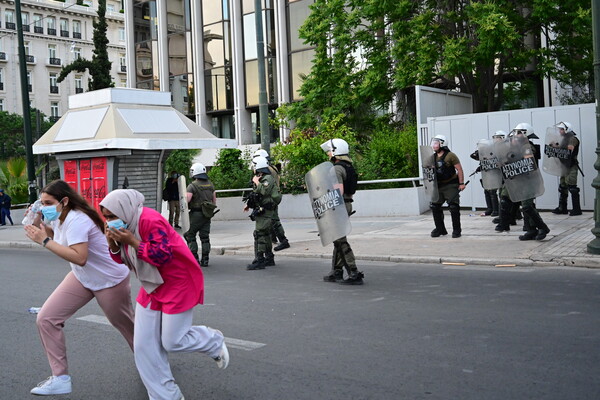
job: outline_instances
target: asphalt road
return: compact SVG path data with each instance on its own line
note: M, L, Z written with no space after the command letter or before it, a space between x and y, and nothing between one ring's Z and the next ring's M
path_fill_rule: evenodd
M175 376L187 400L200 399L489 399L600 399L600 271L569 268L507 268L379 263L362 263L366 284L361 287L348 287L320 281L329 266L327 260L278 258L278 266L262 271L244 271L248 260L238 257L214 256L205 272L206 304L195 308L195 323L217 327L227 336L232 360L227 371L218 370L213 360L202 354L173 354L170 359ZM0 249L0 274L1 278L0 325L0 400L31 399L30 389L51 374L35 326L35 316L26 312L30 306L40 306L69 269L66 263L46 251ZM74 393L55 398L137 400L148 399L136 370L131 352L115 329L103 323L102 312L94 301L78 312L67 324L66 331ZM134 278L134 294L140 287Z

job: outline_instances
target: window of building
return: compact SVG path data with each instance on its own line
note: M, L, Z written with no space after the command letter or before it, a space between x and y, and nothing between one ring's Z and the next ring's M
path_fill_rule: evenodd
M115 8L113 4L107 4L106 6L106 10L109 12L114 12L115 10Z
M126 66L126 54L124 53L120 53L119 56L119 66L121 67Z
M5 22L8 23L15 23L14 12L13 10L5 10Z
M75 87L78 88L82 89L83 88L82 83L82 76L80 75L76 75L75 78Z
M54 17L49 17L45 20L47 21L47 28L50 29L56 29L56 21Z
M74 21L73 22L73 33L76 33L81 34L81 22L76 20ZM78 37L81 38L81 36Z
M302 25L310 13L309 6L314 3L314 0L289 0L287 12L288 18L288 36L289 52L288 56L289 60L290 86L291 96L292 100L300 100L299 90L302 83L302 76L309 74L312 66L312 61L314 57L314 49L303 41L299 36L299 30Z
M56 45L54 44L48 44L48 56L51 60L52 59L56 58Z
M134 21L136 21L135 32L135 63L136 87L141 89L156 90L160 90L160 81L158 75L158 66L160 61L158 58L158 42L157 9L155 0L135 0L133 6Z
M25 53L26 55L30 55L30 43L29 41L25 41L24 43L24 47Z
M5 90L4 85L4 79L3 72L3 68L0 68L0 90Z
M74 59L78 59L81 58L81 48L79 47L73 47L73 53Z
M4 106L4 99L0 99L0 111L5 111Z
M93 7L93 1L91 0L84 0L83 3L89 7Z
M57 94L58 94L58 85L57 81L58 75L57 73L50 73L49 76L50 93Z
M22 23L23 27L28 26L29 24L29 13L25 12L22 12L21 15Z
M127 86L127 80L125 79L121 79L120 82L120 87L122 87L126 88Z
M32 73L31 71L27 71L27 76L28 90L30 93L33 92L33 86Z
M50 113L51 113L51 117L59 117L59 103L57 102L51 102Z
M119 37L119 41L125 41L125 28L121 27L119 27L118 31Z
M203 19L204 63L206 108L207 112L226 111L233 113L233 78L231 62L232 58L231 29L229 6L227 1L221 2L220 7L214 7L214 3L207 0L202 1ZM218 126L222 128L223 124L219 122ZM220 134L216 136L222 137Z
M33 16L34 26L39 28L43 27L43 22L42 15L38 14L34 14Z

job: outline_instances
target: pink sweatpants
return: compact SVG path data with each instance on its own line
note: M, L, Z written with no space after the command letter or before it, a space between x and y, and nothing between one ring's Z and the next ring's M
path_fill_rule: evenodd
M122 282L115 286L97 291L92 291L84 287L77 279L71 271L64 279L45 302L37 316L37 322L38 330L54 376L68 375L68 368L65 339L63 329L66 320L95 297L98 303L111 323L123 336L133 351L134 315L131 301L129 277L125 278Z

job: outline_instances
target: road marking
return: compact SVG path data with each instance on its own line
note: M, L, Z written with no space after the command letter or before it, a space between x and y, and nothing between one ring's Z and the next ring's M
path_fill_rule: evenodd
M267 345L263 343L256 342L233 338L226 337L225 341L228 347L234 348L246 351L250 351L258 349ZM96 323L110 326L111 324L105 316L91 314L83 317L75 318L78 320Z

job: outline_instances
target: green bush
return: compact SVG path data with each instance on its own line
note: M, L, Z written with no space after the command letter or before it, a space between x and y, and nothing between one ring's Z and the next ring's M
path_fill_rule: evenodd
M350 157L354 156L357 143L355 133L348 127L341 122L343 116L339 116L330 120L322 122L316 130L292 130L286 143L278 143L271 150L271 156L275 163L281 165L281 175L280 182L282 192L295 194L306 192L304 177L306 173L319 164L328 160L326 153L320 148L321 144L332 138L340 138L345 140L349 143L351 152Z
M165 162L164 170L163 172L170 175L171 171L175 171L181 175L185 176L188 183L190 179L189 174L193 159L200 151L193 149L178 149L180 150L175 150L170 153Z
M238 149L221 149L218 153L215 165L208 171L208 175L217 190L244 188L248 188L253 174L249 166L250 164L251 155L249 151L243 152ZM218 195L221 197L227 197L240 195L237 193L233 192L231 193L222 193Z
M359 175L359 180L369 180L414 177L419 176L418 161L418 149L417 128L414 122L406 125L402 128L391 126L385 122L377 124L371 137L366 141L360 144L360 157L356 158L355 166ZM382 188L411 186L413 183L392 183L363 186L358 187L363 189L372 188Z

